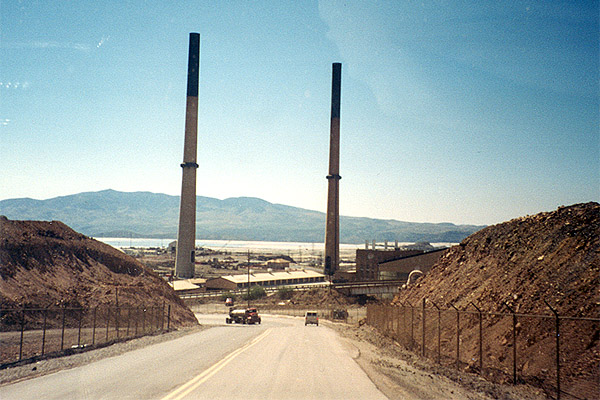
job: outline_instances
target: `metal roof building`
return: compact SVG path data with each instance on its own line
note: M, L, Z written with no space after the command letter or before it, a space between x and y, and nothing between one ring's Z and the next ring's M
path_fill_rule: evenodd
M235 290L247 288L250 281L250 286L257 285L267 287L271 286L298 285L325 282L325 275L318 272L306 270L290 270L292 271L270 272L249 274L229 275L207 280L206 285L206 289L216 289Z

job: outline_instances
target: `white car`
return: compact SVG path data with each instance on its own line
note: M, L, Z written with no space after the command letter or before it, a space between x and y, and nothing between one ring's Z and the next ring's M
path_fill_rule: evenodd
M307 311L305 315L305 326L309 324L314 324L318 326L319 324L318 313L315 311Z

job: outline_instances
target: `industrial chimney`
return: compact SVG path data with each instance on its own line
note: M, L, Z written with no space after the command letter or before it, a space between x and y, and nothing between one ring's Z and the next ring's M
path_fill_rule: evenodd
M340 108L341 86L341 63L333 63L332 68L332 86L331 109L330 136L330 144L329 173L326 177L328 181L328 194L325 243L325 263L324 274L332 276L338 268L339 264L339 182L341 178L339 174L340 140Z
M176 276L182 278L193 278L195 270L195 252L196 206L196 170L199 166L196 162L197 154L197 130L198 108L199 74L199 57L200 37L199 33L190 33L189 43L186 113L184 149L182 168L182 183L178 235L176 253L176 261L175 268Z

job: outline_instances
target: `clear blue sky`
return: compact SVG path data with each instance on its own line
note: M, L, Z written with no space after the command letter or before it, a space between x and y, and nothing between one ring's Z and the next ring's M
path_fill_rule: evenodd
M201 59L197 195L219 198L253 196L277 203L324 211L326 206L332 62L342 62L341 151L341 214L410 221L491 224L569 204L600 200L599 131L599 10L597 1L566 2L558 1L423 1L36 1L0 0L0 199L27 197L39 199L110 188L122 191L148 191L176 195L180 193L186 92L188 36L191 31L201 33Z

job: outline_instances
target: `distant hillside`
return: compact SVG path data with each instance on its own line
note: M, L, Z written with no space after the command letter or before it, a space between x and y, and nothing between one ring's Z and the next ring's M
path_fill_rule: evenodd
M137 237L176 238L179 209L179 196L142 192L118 192L111 189L98 192L89 192L43 200L35 200L27 198L0 200L0 214L14 220L54 220L61 221L85 235L96 237ZM222 200L197 196L197 238L207 239L324 242L325 213L272 203L256 198L239 197ZM459 242L482 227L469 225L418 223L341 216L340 221L341 243L362 243L366 240L412 242L422 241L435 242Z

